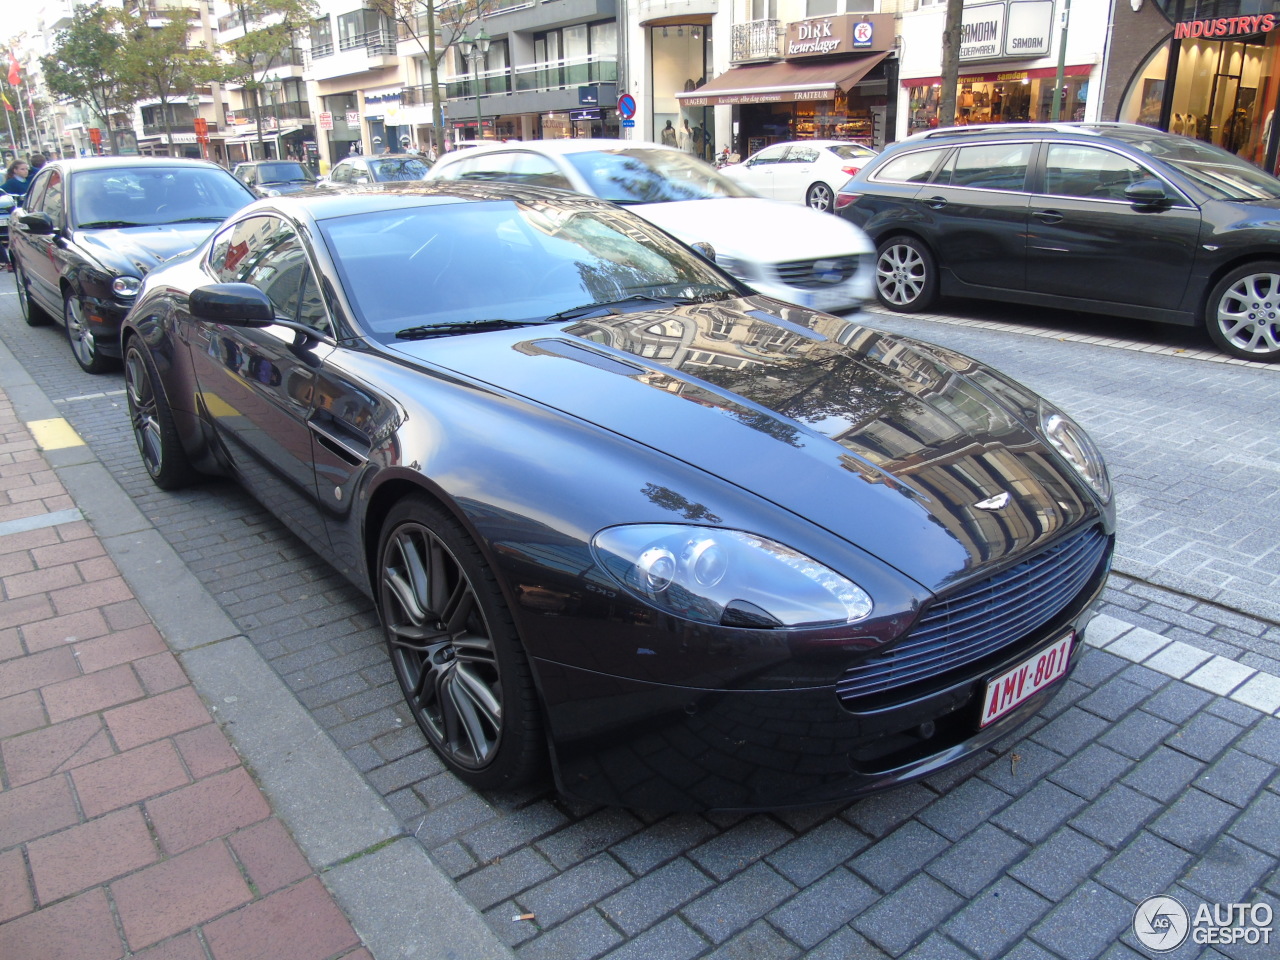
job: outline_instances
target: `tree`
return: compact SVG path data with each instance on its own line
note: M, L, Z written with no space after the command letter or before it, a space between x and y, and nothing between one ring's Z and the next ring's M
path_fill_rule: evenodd
M222 46L229 59L222 69L221 80L239 83L252 102L252 108L257 129L258 155L264 157L261 93L266 88L271 71L282 65L287 52L294 48L296 34L307 26L320 12L313 0L231 0L246 31L243 36Z
M148 19L138 14L122 13L121 26L131 41L122 48L124 78L134 89L139 99L158 98L170 156L175 152L170 105L176 95L185 96L216 76L216 60L210 52L200 47L188 48L188 13L184 11L163 11L151 19L163 19L163 26L151 26Z
M133 104L133 87L123 68L122 49L125 39L121 26L121 10L81 5L75 8L71 25L58 35L51 55L39 58L49 91L64 101L85 103L100 117L109 132L113 129L113 117L128 110Z
M449 3L437 14L435 0L369 0L370 6L398 25L401 37L415 41L422 52L428 67L432 109L432 141L438 156L444 153L444 126L439 79L439 66L449 47L473 25L484 14L484 0L465 0ZM438 45L437 36L444 40L443 46ZM423 34L427 40L424 47Z
M958 83L959 56L962 30L964 0L948 0L947 4L942 44L942 72L938 118L938 125L942 127L954 125L956 117L956 99Z

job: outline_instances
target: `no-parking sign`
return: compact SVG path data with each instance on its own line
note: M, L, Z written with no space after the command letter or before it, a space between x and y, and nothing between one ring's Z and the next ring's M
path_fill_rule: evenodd
M625 93L619 96L617 103L618 114L624 119L634 119L637 109L635 98L630 93Z

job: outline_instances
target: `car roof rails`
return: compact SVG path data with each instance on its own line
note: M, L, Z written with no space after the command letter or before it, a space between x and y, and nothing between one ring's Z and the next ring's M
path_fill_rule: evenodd
M1065 121L1061 122L1035 123L1015 122L942 127L913 134L906 139L928 139L938 137L958 137L1000 134L1017 134L1030 135L1048 133L1068 133L1101 134L1110 130L1160 132L1155 128L1137 124L1109 121Z

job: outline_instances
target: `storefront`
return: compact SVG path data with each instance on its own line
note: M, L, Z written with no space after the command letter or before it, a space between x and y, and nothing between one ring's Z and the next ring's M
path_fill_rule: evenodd
M745 157L774 142L808 139L835 139L882 147L891 128L894 105L888 95L896 75L896 60L889 57L894 45L894 16L849 14L789 22L782 49L785 58L776 62L738 66L693 89L675 94L685 118L693 111L732 105L735 136L731 150Z
M985 73L962 73L958 81L956 103L958 125L1006 122L1046 122L1052 119L1057 70L1050 68L996 71ZM942 77L908 79L901 82L909 97L908 133L937 126ZM1063 85L1064 94L1059 114L1061 120L1084 120L1090 79L1094 67L1087 65L1072 65L1064 68Z
M1170 39L1155 51L1131 81L1121 106L1119 120L1140 123L1210 142L1276 173L1278 131L1272 119L1280 96L1280 1L1260 5L1265 12L1236 16L1237 4L1202 2L1194 5L1195 19L1177 19ZM1231 15L1216 17L1218 7L1225 11L1230 7Z
M707 84L707 77L713 74L711 20L710 15L699 15L690 18L655 21L648 26L649 72L651 83L649 102L653 105L650 119L654 140L687 151L709 161L715 154L713 117L709 105L696 99L682 100L680 96L698 90Z

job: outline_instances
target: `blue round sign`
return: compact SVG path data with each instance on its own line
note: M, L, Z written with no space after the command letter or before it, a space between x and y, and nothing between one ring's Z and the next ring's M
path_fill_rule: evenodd
M633 119L636 113L636 102L633 96L627 92L619 96L617 106L620 116L625 119Z

